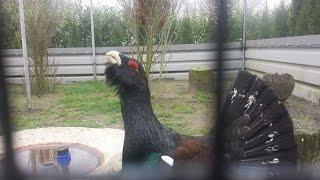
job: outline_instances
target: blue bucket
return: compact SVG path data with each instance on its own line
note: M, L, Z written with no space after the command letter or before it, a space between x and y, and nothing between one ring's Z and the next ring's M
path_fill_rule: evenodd
M65 167L70 165L71 159L71 155L68 148L64 148L62 149L58 149L57 152L57 161L60 166Z

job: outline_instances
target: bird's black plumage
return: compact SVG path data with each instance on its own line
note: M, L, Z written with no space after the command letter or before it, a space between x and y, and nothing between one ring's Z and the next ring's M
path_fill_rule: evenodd
M246 71L240 71L233 85L227 94L222 111L224 118L223 127L225 147L225 162L247 167L253 166L276 170L280 166L289 164L295 166L297 158L296 155L296 143L294 138L292 121L284 105L278 101L278 99L265 83L260 79ZM107 67L105 73L107 82L116 87L121 101L121 108L125 132L125 137L123 149L123 169L132 164L142 164L148 159L149 155L155 153L166 154L173 158L176 164L197 161L205 161L212 160L214 156L211 145L206 142L205 138L182 136L160 123L154 113L152 107L148 82L142 65L135 60L121 54L119 55L121 62L115 63L107 63Z
M170 151L180 144L181 140L181 136L169 128L161 124L158 120L153 111L150 98L150 91L148 85L148 81L145 75L142 65L138 62L139 66L139 71L137 72L126 65L130 58L125 56L121 56L122 65L120 66L114 64L107 68L105 72L107 81L118 88L118 93L120 98L122 115L124 124L125 134L123 153L123 169L127 165L135 164L136 165L143 163L147 160L149 155L153 153L158 153L162 154Z

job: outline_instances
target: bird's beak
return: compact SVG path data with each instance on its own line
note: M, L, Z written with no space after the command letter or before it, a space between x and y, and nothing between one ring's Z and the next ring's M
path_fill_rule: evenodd
M113 64L118 64L119 66L121 65L121 61L120 54L118 51L109 51L111 52L107 52L106 55L106 61L105 63L107 67Z

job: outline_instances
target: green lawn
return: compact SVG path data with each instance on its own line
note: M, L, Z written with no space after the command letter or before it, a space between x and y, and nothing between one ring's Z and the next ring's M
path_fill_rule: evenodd
M103 82L84 82L86 83L66 84L58 86L55 93L51 93L40 97L32 96L33 110L31 113L27 111L26 104L26 100L23 86L14 85L9 87L9 92L11 96L11 102L16 131L26 129L41 127L75 127L79 126L86 127L103 128L107 127L112 128L123 128L119 100L114 90ZM188 81L150 81L152 103L156 114L160 121L181 133L192 135L199 135L207 133L211 125L209 124L214 116L215 109L214 105L215 101L215 96L209 93L200 91L198 92L189 92ZM298 97L291 96L286 103L287 107L294 122L296 133L316 133L320 131L320 126L318 125L320 114L318 105L306 101ZM226 84L230 85L231 81Z
M104 128L108 127L113 128L123 128L119 100L113 88L109 87L103 82L87 82L67 85L66 84L58 86L56 92L45 95L41 97L32 96L33 112L28 112L26 108L26 100L23 86L11 86L9 90L13 116L16 131L24 129L43 127L85 127ZM213 99L211 94L204 92L188 92L188 81L153 81L150 83L152 95L152 102L156 115L162 123L167 125L179 132L184 134L195 135L199 135L207 133L210 126L208 123L213 117L212 111L213 105Z

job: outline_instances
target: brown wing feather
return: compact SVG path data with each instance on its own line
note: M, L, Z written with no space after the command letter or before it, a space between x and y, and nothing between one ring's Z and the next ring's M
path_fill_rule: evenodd
M175 166L180 165L191 164L195 164L202 163L200 164L208 163L212 162L213 156L212 150L210 146L207 144L196 138L188 137L182 137L182 140L180 145L168 154L174 159L175 163Z

